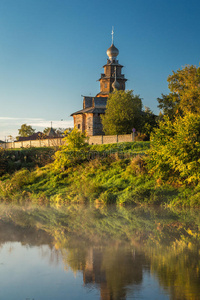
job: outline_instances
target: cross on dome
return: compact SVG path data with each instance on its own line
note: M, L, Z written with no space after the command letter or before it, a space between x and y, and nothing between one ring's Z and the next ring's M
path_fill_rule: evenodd
M112 45L114 41L114 27L112 25L112 33L111 31L112 39Z
M112 33L111 31L112 39L112 43L110 47L108 48L107 53L108 56L111 62L114 60L115 60L119 53L119 51L114 45L114 41L113 43L114 37L114 27L112 27Z

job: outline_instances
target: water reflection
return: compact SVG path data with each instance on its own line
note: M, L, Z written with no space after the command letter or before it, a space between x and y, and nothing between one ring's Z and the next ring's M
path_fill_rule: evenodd
M10 242L19 242L23 245L35 246L40 247L40 259L48 258L48 263L59 266L61 262L66 272L73 272L80 280L79 284L84 285L84 292L76 298L74 293L67 298L58 295L58 299L89 299L89 295L94 299L170 299L199 299L200 289L200 211L176 211L164 209L144 208L127 208L83 206L51 207L28 206L24 207L5 205L0 205L0 245ZM49 250L42 248L46 245ZM42 295L42 299L49 299ZM100 294L95 294L97 290ZM86 290L90 291L88 295Z

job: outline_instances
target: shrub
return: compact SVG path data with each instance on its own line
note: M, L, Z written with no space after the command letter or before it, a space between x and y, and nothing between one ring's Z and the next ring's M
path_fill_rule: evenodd
M163 121L159 123L159 128L155 129L154 133L151 137L151 149L149 152L149 158L147 161L149 172L155 176L158 179L162 181L169 181L178 185L187 184L197 184L200 180L200 115L189 113L186 116L177 118L174 122L170 121L168 117L165 117Z
M85 159L85 155L84 150L86 150L88 145L86 141L86 136L85 134L81 132L75 127L71 132L71 133L66 136L63 140L65 141L65 144L62 146L60 148L55 154L54 158L55 158L54 164L53 165L55 169L64 170L69 166L75 164L80 161ZM67 132L64 133L67 134Z

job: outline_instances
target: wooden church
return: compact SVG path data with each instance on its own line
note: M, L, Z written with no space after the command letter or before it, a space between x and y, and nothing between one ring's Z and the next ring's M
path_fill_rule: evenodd
M113 30L112 33L112 45L108 48L107 53L108 58L107 63L103 66L104 72L99 80L100 82L100 92L94 97L88 97L84 96L83 101L83 109L71 114L74 119L74 127L78 128L81 132L85 132L89 136L102 135L104 134L101 121L101 115L105 114L107 99L109 94L115 90L125 90L125 84L127 80L121 72L123 67L123 66L118 63L117 57L120 51L114 46L113 39Z

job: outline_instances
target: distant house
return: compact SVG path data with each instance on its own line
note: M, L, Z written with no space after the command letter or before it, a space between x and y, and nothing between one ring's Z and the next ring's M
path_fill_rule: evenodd
M52 127L50 128L49 129L46 134L45 134L41 132L37 132L31 135L32 136L24 137L20 137L19 136L18 141L25 141L34 140L45 139L56 138L60 138L60 134L59 136Z
M41 139L41 138L43 134L42 132L37 132L31 135L32 136L24 137L18 137L18 141L23 141L32 140L36 140Z

